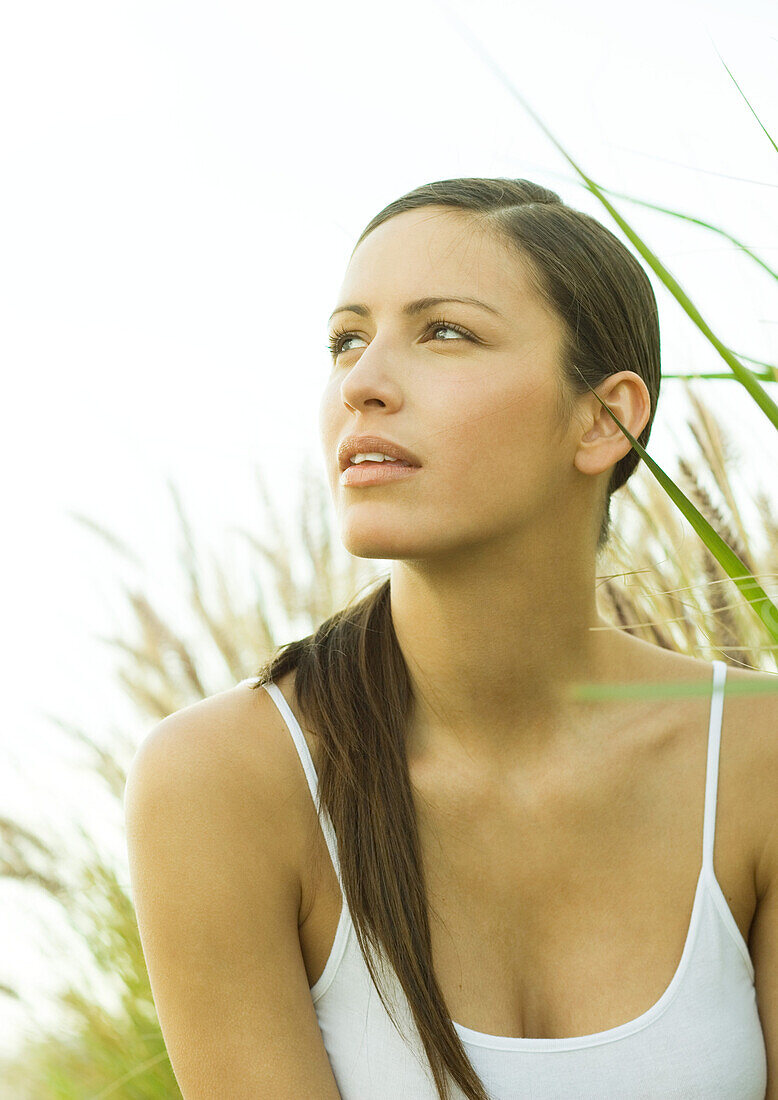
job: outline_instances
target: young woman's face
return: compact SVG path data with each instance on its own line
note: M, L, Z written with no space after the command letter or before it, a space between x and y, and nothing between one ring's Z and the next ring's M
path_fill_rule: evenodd
M365 307L335 312L329 323L329 334L349 332L340 337L320 406L320 428L327 473L347 551L361 557L420 559L443 556L519 532L525 525L564 523L575 472L573 461L580 436L560 422L557 396L563 322L540 302L530 286L520 256L469 217L444 207L427 207L398 214L374 229L353 253L335 305ZM412 476L368 487L341 485L337 448L346 436L363 433L382 436L414 452L422 466ZM424 297L473 297L485 306L447 300L409 313L403 307Z

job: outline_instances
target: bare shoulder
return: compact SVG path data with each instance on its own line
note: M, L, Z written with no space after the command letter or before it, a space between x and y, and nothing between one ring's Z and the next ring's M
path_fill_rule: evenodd
M168 1054L183 1096L196 1100L224 1096L240 1100L261 1096L340 1096L312 1002L298 930L301 895L296 817L299 783L297 756L278 724L281 716L267 692L243 684L171 713L147 734L131 763L125 789L124 805L132 897L153 996Z
M753 877L753 894L758 899L764 897L772 883L778 891L778 674L738 666L727 662L722 715L722 760L727 773L726 794L732 800L736 829L749 853ZM641 661L642 674L648 679L694 681L699 679L705 707L710 696L713 670L711 662L642 643L633 646ZM688 709L694 728L699 729L699 707L693 700ZM719 782L719 794L724 793L723 784Z
M766 1047L768 1087L765 1100L778 1100L778 674L728 668L724 711L729 714L728 729L740 750L735 756L740 764L738 799L740 809L754 838L754 886L757 902L748 938L748 947L754 969L754 981L758 1010Z
M241 684L177 710L159 722L145 736L130 764L125 791L125 807L132 794L138 773L143 772L145 787L158 786L158 798L194 798L211 823L245 843L272 836L275 859L283 860L299 892L300 874L300 809L305 807L300 798L300 764L276 705L264 689Z
M778 886L778 755L778 674L728 666L726 676L722 725L722 738L728 741L730 763L734 767L740 811L748 824L754 845L754 884L757 898L763 898L772 884Z

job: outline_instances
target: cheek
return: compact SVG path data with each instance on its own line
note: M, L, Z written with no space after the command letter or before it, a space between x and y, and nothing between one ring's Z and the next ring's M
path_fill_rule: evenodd
M520 388L515 384L471 390L465 403L458 401L456 407L445 410L445 427L441 427L439 438L450 443L451 448L432 446L430 452L438 455L443 464L461 471L463 466L483 472L490 471L493 476L497 466L509 477L511 471L529 467L542 460L548 449L554 428L555 408L554 396L542 379L534 382L527 380Z
M320 402L318 419L320 439L323 452L328 460L335 461L335 449L340 438L339 433L338 419L339 411L331 387L325 389Z

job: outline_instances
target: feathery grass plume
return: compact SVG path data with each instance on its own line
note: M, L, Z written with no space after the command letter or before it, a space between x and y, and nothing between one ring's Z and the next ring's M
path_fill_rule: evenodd
M709 660L717 656L739 666L765 670L778 669L778 648L760 636L747 605L738 597L734 584L700 540L696 540L659 483L640 467L615 503L614 534L597 564L608 577L601 606L604 617L614 616L626 628L647 640ZM742 542L745 525L738 502L747 499L751 485L735 486L737 450L728 444L725 431L704 401L686 386L686 394L692 396L688 426L700 454L678 459L679 479L704 516L743 560L750 572L775 590L777 549L775 517L763 490L753 492L759 515L765 524L764 539L752 530ZM620 535L637 516L641 528L628 540ZM714 501L702 478L715 484L720 502Z

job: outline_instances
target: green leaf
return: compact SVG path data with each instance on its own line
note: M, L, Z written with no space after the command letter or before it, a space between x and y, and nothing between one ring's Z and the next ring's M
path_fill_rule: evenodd
M622 198L639 205L689 222L700 226L727 239L756 263L775 280L778 281L778 273L741 241L725 230L704 220L661 205L638 199L633 196L607 188L601 186L601 190L605 193L618 198Z
M778 641L778 610L739 557L720 536L683 492L651 457L639 442L631 434L592 386L584 379L585 383L601 404L608 412L662 486L703 540L707 548L738 587L752 607L755 613L774 639Z
M730 70L724 61L714 43L714 47L724 67L741 95L775 150L778 152L778 146L775 141L765 127L748 99Z
M467 28L463 28L465 36L485 63L489 67L545 133L585 183L587 189L597 198L696 325L713 345L731 369L735 377L750 394L774 426L778 429L778 406L759 383L756 374L740 363L727 346L717 337L675 278L657 256L608 200L603 191L577 164L521 95L503 71ZM454 17L452 22L460 22Z

